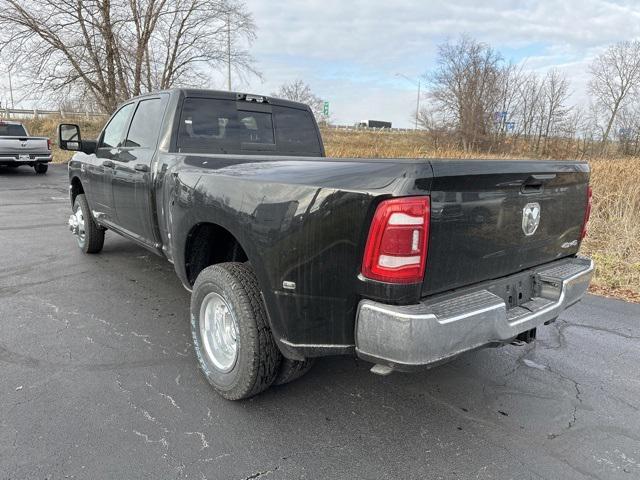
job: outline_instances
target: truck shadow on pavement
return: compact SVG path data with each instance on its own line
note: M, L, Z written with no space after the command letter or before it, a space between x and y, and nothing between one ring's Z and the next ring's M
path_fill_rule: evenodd
M0 166L0 176L8 177L12 176L19 177L31 176L35 177L42 178L46 177L46 175L36 174L33 168L27 165L22 166L14 167Z

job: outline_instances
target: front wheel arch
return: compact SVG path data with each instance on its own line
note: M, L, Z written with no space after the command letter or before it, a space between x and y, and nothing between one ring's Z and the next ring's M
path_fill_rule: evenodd
M85 194L84 189L81 181L79 177L75 176L70 180L70 195L71 205L73 206L75 202L76 197L80 194Z

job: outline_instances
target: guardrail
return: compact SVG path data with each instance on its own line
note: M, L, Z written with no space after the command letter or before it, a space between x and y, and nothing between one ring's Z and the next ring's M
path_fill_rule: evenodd
M401 128L383 128L367 127L359 126L337 125L324 125L320 127L322 128L353 132L370 132L391 133L406 134L410 133L414 133L417 131L415 129Z
M108 117L108 114L93 112L73 112L62 110L52 110L30 109L1 108L0 111L0 116L7 119L14 117L21 118L39 118L39 116L43 116L54 115L62 117L60 118L71 117Z
M108 114L95 112L77 112L61 110L26 109L4 108L0 108L0 118L11 119L12 117L21 119L26 118L38 118L41 116L47 116L54 115L62 118L69 117L84 117L88 118L95 117L105 118L110 116ZM404 128L380 128L360 126L322 124L321 128L353 132L370 132L391 133L406 134L416 132L416 129Z

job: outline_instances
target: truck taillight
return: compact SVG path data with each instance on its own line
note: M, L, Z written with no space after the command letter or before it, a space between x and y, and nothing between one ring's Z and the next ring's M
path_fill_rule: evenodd
M394 283L414 283L421 282L424 276L428 244L430 213L430 198L426 196L388 199L378 205L372 221L365 249L362 267L362 275L367 278L380 281Z
M47 138L47 142L48 150L51 150L52 148L52 143L50 138Z
M592 205L592 190L591 186L588 186L587 193L587 204L584 216L581 234L581 239L585 238L587 234L587 229L591 211Z

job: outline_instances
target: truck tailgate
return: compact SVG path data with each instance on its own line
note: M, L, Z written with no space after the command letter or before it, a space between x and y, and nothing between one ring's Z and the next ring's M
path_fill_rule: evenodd
M0 136L0 155L5 154L36 154L48 152L48 139L44 137L18 137Z
M541 161L431 160L434 177L431 194L431 220L428 258L422 293L428 295L483 281L501 277L566 256L575 255L578 251L587 198L589 166L581 162ZM539 216L538 226L534 229L537 212Z

